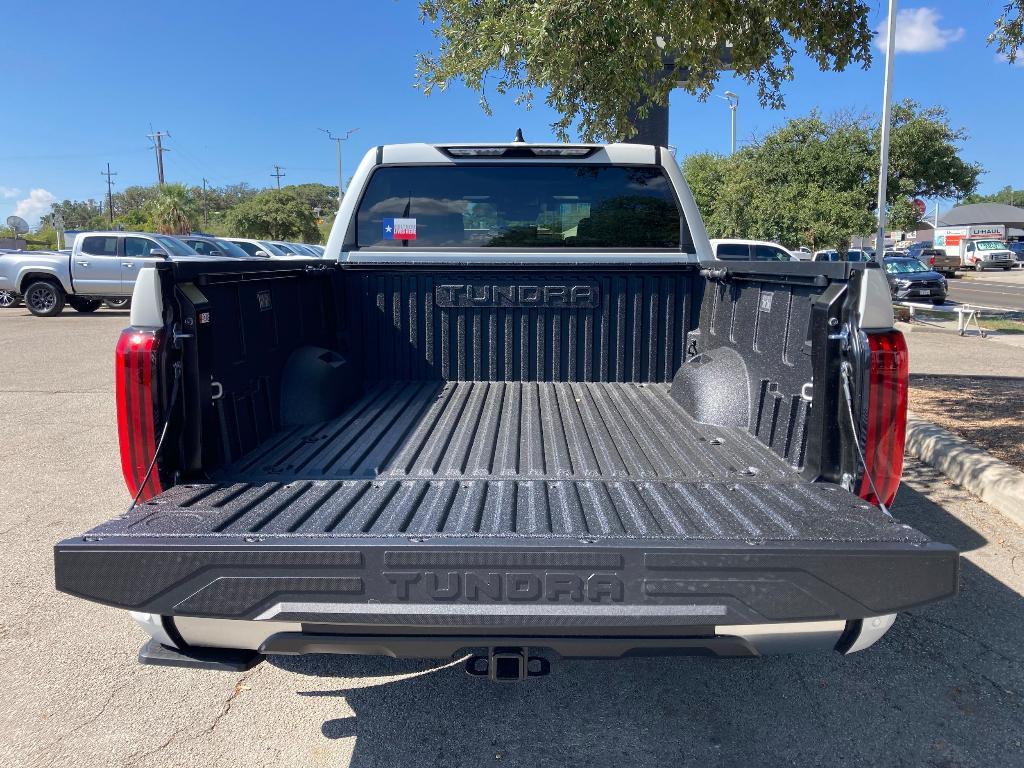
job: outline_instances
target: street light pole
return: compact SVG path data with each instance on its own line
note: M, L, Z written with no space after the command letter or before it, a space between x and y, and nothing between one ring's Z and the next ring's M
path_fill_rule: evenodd
M885 249L885 233L887 213L887 180L889 161L889 151L891 116L891 92L892 84L897 0L889 0L887 30L887 37L882 122L881 127L880 168L878 192L878 229L875 248L875 259L880 262Z
M737 110L739 101L739 97L734 93L730 91L725 91L724 95L718 97L727 101L731 114L731 132L730 155L734 155L736 150L737 118Z
M340 207L343 191L342 154L341 143L350 138L351 135L359 130L359 128L349 129L344 136L336 136L328 129L321 128L320 130L327 134L328 138L336 143L336 152L338 172L338 203Z

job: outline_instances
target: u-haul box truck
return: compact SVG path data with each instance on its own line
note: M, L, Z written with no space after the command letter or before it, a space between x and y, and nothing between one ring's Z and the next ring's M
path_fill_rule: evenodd
M937 228L934 233L933 247L944 250L948 255L959 257L962 268L980 271L987 268L996 268L1011 269L1015 261L1015 257L1005 244L1006 229L1004 225L970 225L957 227Z

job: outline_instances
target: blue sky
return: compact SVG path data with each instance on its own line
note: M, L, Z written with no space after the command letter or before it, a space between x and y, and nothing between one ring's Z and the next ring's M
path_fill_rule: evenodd
M428 29L419 23L415 0L256 2L213 0L155 4L113 0L94 4L55 0L42 12L32 3L11 4L6 12L2 86L5 116L0 122L0 216L18 211L33 219L46 210L48 199L102 198L106 188L101 172L108 161L117 173L115 189L155 182L155 163L146 134L153 128L171 131L165 163L168 179L197 185L204 176L216 185L241 181L267 187L275 162L285 168L283 183L336 182L334 146L317 128L360 129L345 146L347 173L370 146L389 142L509 140L520 125L529 141L551 140L553 115L542 103L529 113L505 100L494 98L494 117L485 116L476 95L459 86L426 98L413 87L416 53L435 46ZM986 192L1011 184L1023 185L1024 66L1007 66L984 41L1003 0L927 0L922 4L901 3L893 95L947 107L954 122L972 134L964 155L988 169L980 187ZM740 94L739 139L768 131L789 116L804 114L813 108L878 112L881 104L882 56L879 50L872 69L822 74L810 60L797 59L795 81L786 86L787 109L778 112L759 107L755 90L725 74L719 88ZM729 114L724 100L701 101L677 91L671 102L671 143L682 153L728 150ZM876 28L884 19L885 3L875 0L872 23Z

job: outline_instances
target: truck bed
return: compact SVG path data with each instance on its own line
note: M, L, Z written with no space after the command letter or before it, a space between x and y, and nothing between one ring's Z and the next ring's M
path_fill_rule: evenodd
M131 512L57 548L57 580L64 590L123 607L168 615L287 620L361 626L541 626L568 620L579 626L690 626L723 623L807 620L876 615L936 599L955 590L956 554L834 485L807 482L775 453L742 430L697 424L674 402L666 384L606 383L394 382L371 389L341 416L324 424L282 431L220 473L214 482L176 486Z

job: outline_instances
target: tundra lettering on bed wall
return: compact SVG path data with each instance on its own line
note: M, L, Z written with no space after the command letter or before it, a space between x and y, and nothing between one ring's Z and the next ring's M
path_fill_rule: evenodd
M585 578L571 573L506 573L390 571L381 574L392 587L394 599L418 601L425 599L439 601L462 599L470 601L537 601L546 600L556 602L623 602L623 582L613 574L594 573Z
M502 284L475 285L471 284L451 284L437 285L435 293L437 306L451 308L486 307L595 308L598 304L599 291L596 284L577 283L571 284L526 284L506 282Z

